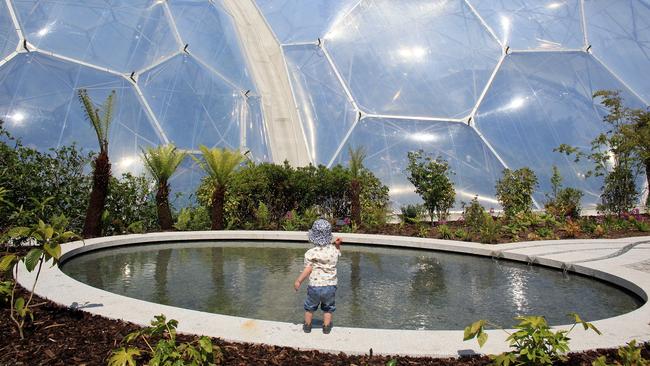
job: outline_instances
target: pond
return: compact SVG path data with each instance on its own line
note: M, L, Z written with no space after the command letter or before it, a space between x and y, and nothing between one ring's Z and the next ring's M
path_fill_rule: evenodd
M597 280L561 271L502 260L442 252L376 247L344 245L338 267L338 285L334 321L336 326L390 329L461 329L478 319L487 319L504 326L512 326L515 322L512 318L519 315L544 315L551 324L565 324L569 322L568 313L576 312L589 321L612 317L634 310L642 305L642 301L629 292ZM64 273L88 285L137 299L184 308L222 314L258 319L298 323L302 321L307 281L297 293L293 289L293 282L303 268L303 255L311 245L281 242L221 242L190 242L122 247L91 252L66 261L62 267Z

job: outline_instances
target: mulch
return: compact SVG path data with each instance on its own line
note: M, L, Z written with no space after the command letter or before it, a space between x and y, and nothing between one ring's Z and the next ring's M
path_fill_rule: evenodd
M118 320L108 319L81 311L60 306L48 301L35 297L34 320L25 327L25 339L21 340L9 317L9 311L5 305L0 311L0 355L0 366L27 365L32 366L43 365L106 365L112 350L118 348L123 337L139 327L134 324ZM444 359L378 356L370 354L359 356L323 353L316 351L301 351L291 348L266 345L227 342L216 338L212 341L221 347L225 365L328 365L383 365L395 358L398 365L455 365L472 366L489 365L489 357L477 356ZM607 355L611 361L615 355L616 350L599 350L569 354L569 360L557 365L588 365L600 355ZM178 335L177 342L189 342L196 338L191 335ZM650 357L647 346L644 351L645 357Z

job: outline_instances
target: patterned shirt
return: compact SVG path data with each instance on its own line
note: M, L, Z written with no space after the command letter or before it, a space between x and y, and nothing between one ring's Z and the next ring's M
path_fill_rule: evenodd
M309 286L328 286L337 285L337 271L336 267L338 259L341 254L339 250L334 245L330 244L325 246L317 246L307 251L304 260L305 266L311 265L312 269L309 279Z

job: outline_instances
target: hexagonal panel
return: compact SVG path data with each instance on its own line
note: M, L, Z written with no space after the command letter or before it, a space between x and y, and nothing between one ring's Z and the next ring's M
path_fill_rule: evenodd
M499 44L489 33L465 2L460 0L446 1L415 0L406 2L387 0L373 0L362 2L326 36L326 47L331 53L337 67L348 84L360 107L369 112L378 114L459 118L467 116L474 106L494 69L502 52Z
M650 103L650 77L648 73L650 69L650 5L649 1L633 0L591 0L585 2L585 10L588 39L592 47L591 52L638 94L644 99L646 103Z
M312 42L324 37L329 28L338 21L355 5L360 1L357 0L255 0L257 4L281 44L301 42Z
M179 50L181 45L176 41L165 14L162 2L146 0L116 0L108 2L101 0L86 0L81 2L74 0L50 1L28 0L15 0L14 5L27 40L40 49L52 52L93 64L126 73L141 69Z
M408 164L407 152L421 149L434 156L440 156L448 161L455 174L452 178L456 191L456 208L460 210L460 201L469 202L476 194L486 207L498 207L498 202L494 199L496 179L500 176L503 167L481 140L474 130L463 123L365 118L358 123L346 144L354 147L365 146L368 155L363 165L373 172L384 184L389 185L392 200L396 209L402 205L421 201L412 184L408 181L405 169ZM347 149L343 149L337 159L337 163L348 164Z
M122 78L82 66L65 62L35 53L18 55L0 69L0 117L6 121L5 125L12 134L21 138L25 144L42 150L75 143L86 151L98 151L97 139L91 124L86 120L84 112L75 92L80 88L86 88L96 104L102 103L112 89L117 92L113 121L110 128L109 141L109 153L113 162L113 171L118 174L122 171L136 170L139 161L140 147L159 144L160 140L141 105L135 92L129 83Z
M317 46L308 45L306 46L285 46L284 50L287 61L294 93L307 141L312 160L318 164L328 165L341 142L357 118L357 112L350 102L326 57Z
M1 60L16 50L19 42L19 38L17 33L16 28L11 18L9 11L7 7L6 2L0 1L0 60Z
M177 0L169 2L174 21L184 43L189 44L188 49L190 53L209 65L220 73L231 82L244 90L255 88L247 69L247 62L242 51L235 26L231 17L222 7L219 2L215 2L188 0Z
M567 0L551 2L545 2L537 0L471 0L470 2L486 22L497 35L503 44L513 49L579 49L584 47L584 35L582 23L580 0Z
M538 177L540 185L535 197L541 204L544 200L544 192L551 192L550 179L553 164L559 167L565 186L579 188L586 194L582 201L589 206L599 202L601 180L594 178L585 179L584 173L592 166L586 162L574 163L572 158L559 153L554 153L553 149L564 143L589 151L591 140L604 131L606 126L602 119L606 111L591 95L599 89L626 89L590 56L582 52L568 53L542 53L513 54L507 57L478 111L475 121L478 129L510 168L528 167L534 170ZM627 104L640 107L640 101L628 92L623 92Z
M187 149L197 149L201 143L209 147L218 146L233 148L239 148L241 144L241 131L240 118L245 106L240 90L234 88L220 77L204 67L190 56L184 54L176 56L141 75L139 81L143 93L170 139L179 147Z

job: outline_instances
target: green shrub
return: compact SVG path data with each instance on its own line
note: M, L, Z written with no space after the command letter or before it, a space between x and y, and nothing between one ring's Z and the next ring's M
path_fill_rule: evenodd
M209 230L211 226L210 216L207 209L201 205L197 207L188 207L181 209L178 215L176 223L174 226L177 230L184 231L198 231Z
M136 222L140 227L142 232L156 231L159 229L157 217L157 211L154 197L154 193L148 180L143 176L135 176L129 173L124 173L120 179L111 177L109 184L109 193L106 200L105 209L103 216L104 236L125 234L129 232L129 227Z
M432 220L436 217L440 220L446 220L450 209L453 205L455 201L455 190L449 176L454 174L450 169L448 162L440 157L434 159L426 154L421 150L414 152L408 152L408 165L406 169L409 181L415 186L417 192L423 200L426 208Z
M471 239L470 235L465 230L458 228L454 233L455 238L462 241L470 241Z
M485 224L486 216L486 212L484 207L480 204L478 200L478 196L475 196L467 206L464 202L462 203L463 209L463 216L466 226L468 227L469 231L477 235Z
M575 313L571 315L574 321L573 326L568 330L553 331L543 316L522 316L514 318L520 321L515 327L516 331L510 334L507 340L512 350L498 355L489 355L495 365L528 365L532 366L545 365L552 365L559 360L566 360L565 353L569 351L569 339L568 334L578 325L582 326L584 330L592 330L598 334L602 333L590 323L584 321ZM481 348L489 338L484 328L487 324L504 329L485 320L479 320L464 329L464 341L476 338Z
M650 361L642 357L641 353L642 349L642 345L637 345L636 340L632 340L625 346L619 348L617 352L620 361L616 361L612 364L607 364L607 356L601 356L597 358L598 359L591 364L594 366L642 366L649 365Z
M536 234L540 236L538 237L545 239L552 238L553 236L553 231L550 229L545 227L541 227L536 230Z
M267 163L257 164L250 162L233 176L226 194L225 213L229 228L250 228L277 229L283 227L287 213L292 211L308 223L298 221L285 224L297 229L302 229L311 224L315 218L322 217L332 220L350 216L350 203L348 189L351 175L347 167L335 166L330 169L323 166L316 167L312 165L295 169L286 163L282 165ZM370 171L360 170L358 177L361 187L360 201L362 212L362 224L373 227L374 222L383 222L378 215L380 209L386 209L388 204L388 189ZM197 192L197 199L201 206L209 207L213 188L208 180L203 180ZM258 216L261 206L263 209L264 223L259 220Z
M479 235L481 243L492 244L496 243L499 235L499 225L497 221L493 219L491 215L487 213L484 213L484 222L479 231Z
M440 238L445 240L449 240L453 238L453 234L449 226L447 225L441 225L437 228Z
M497 181L496 188L496 196L504 211L506 217L510 218L521 212L526 213L531 212L533 203L532 199L532 195L537 185L537 178L532 170L528 168L523 168L513 171L509 169L504 169L502 178Z
M136 361L142 359L142 364L155 365L182 365L211 366L223 363L223 355L219 346L213 345L210 337L202 336L192 342L177 344L176 339L176 330L178 322L174 320L167 321L163 314L156 316L149 327L130 333L123 339L121 347L113 351L108 361L108 366L123 366L140 364ZM148 347L141 349L130 345L138 341L143 341Z
M0 205L0 232L7 230L9 226L28 226L39 219L46 220L57 215L64 214L70 218L70 230L80 232L83 225L92 180L83 172L90 162L91 154L86 154L75 146L66 146L44 152L40 152L24 145L5 130L0 119L0 184L5 190L4 199L12 205Z
M601 197L601 204L598 205L598 210L603 213L620 215L630 210L636 205L639 194L636 188L634 175L631 168L624 165L619 165L612 170L605 178L603 190Z
M401 213L400 218L402 223L409 224L413 224L419 222L423 213L423 209L422 205L416 204L408 204L400 207Z
M265 230L263 229L268 229L270 225L270 213L268 208L263 202L259 202L258 207L255 212L255 216L257 221L257 228L260 229Z

